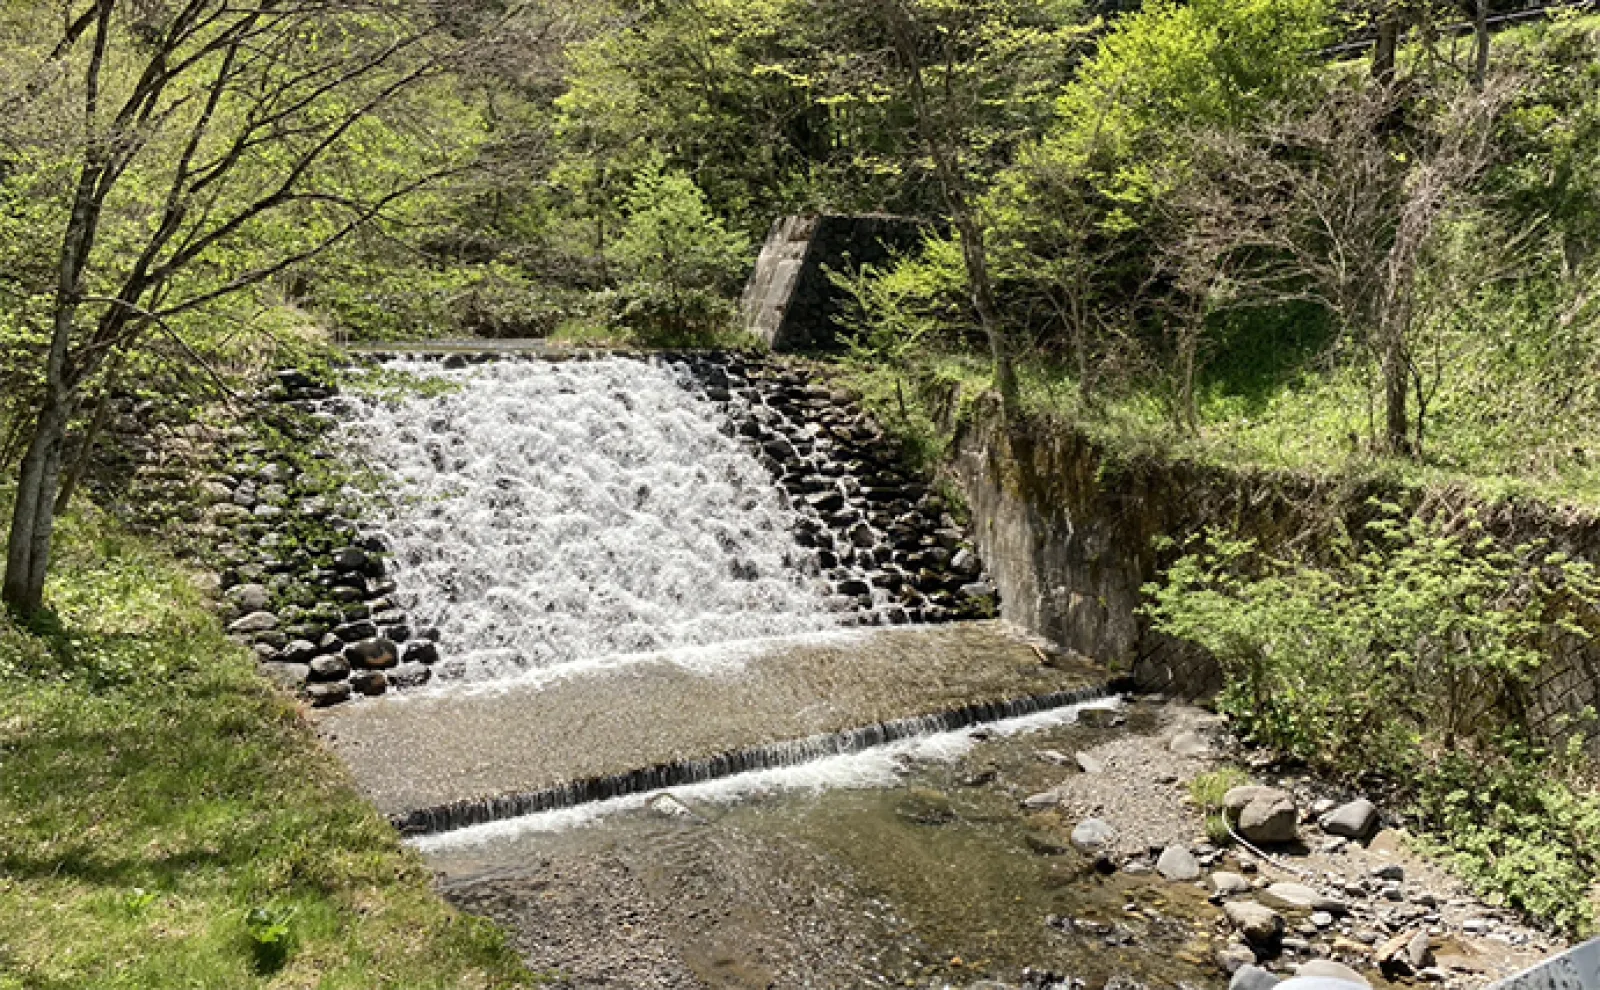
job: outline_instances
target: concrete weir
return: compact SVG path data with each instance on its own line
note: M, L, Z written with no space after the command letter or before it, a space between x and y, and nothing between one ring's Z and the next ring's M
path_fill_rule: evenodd
M1089 662L1045 654L998 622L977 622L941 626L853 630L585 664L543 672L535 679L453 687L330 710L318 716L320 730L376 805L407 834L435 832L527 813L793 763L933 731L1085 701L1104 692L1105 672Z

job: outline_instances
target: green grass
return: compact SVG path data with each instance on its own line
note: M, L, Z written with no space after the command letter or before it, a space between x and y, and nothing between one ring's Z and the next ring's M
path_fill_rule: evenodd
M1114 459L1181 460L1239 470L1268 470L1319 479L1381 480L1408 487L1462 488L1491 501L1517 496L1582 507L1600 506L1600 430L1589 416L1540 416L1537 396L1519 394L1516 384L1502 381L1488 392L1482 376L1462 374L1458 388L1438 396L1423 459L1386 456L1371 449L1367 385L1355 369L1313 371L1244 389L1212 379L1201 392L1199 429L1193 433L1176 425L1161 394L1156 389L1138 389L1086 403L1071 376L1058 365L1030 360L1017 368L1024 411L1069 424L1094 440ZM930 467L941 463L951 438L951 410L936 408L928 395L957 388L964 406L991 388L991 365L982 355L929 353L898 373L886 366L846 361L836 368L840 380L859 391L884 427L897 435L916 461Z
M1233 837L1223 807L1224 796L1233 788L1250 784L1250 778L1243 770L1230 766L1198 775L1188 783L1189 796L1203 817L1207 838L1216 846L1230 846L1233 842Z
M105 519L91 516L67 519L49 600L54 616L44 629L26 630L0 617L0 989L204 987L493 988L535 984L494 927L451 910L430 890L426 867L358 795L289 700L265 686L241 650L226 640L190 574Z

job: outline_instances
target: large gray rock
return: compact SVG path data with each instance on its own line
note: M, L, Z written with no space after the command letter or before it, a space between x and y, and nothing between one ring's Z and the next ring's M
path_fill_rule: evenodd
M1334 914L1347 914L1348 908L1344 901L1324 894L1306 885L1292 882L1281 882L1272 884L1259 893L1260 898L1266 903L1284 910L1308 912L1324 911Z
M1249 881L1243 876L1237 873L1226 871L1216 871L1210 875L1210 884L1213 890L1217 895L1225 897L1247 893L1252 889Z
M1215 951L1214 958L1218 965L1225 972L1231 974L1237 972L1240 967L1247 965L1253 965L1257 960L1256 953L1249 946L1235 940L1220 947Z
M236 620L228 626L228 632L236 634L252 634L275 630L279 624L278 617L269 612L257 611L246 615Z
M1321 822L1321 827L1329 834L1363 842L1375 832L1379 824L1378 809L1369 801L1363 798L1348 803L1337 808L1324 817Z
M1281 937L1284 930L1284 922L1282 916L1272 909L1254 901L1229 901L1224 906L1224 912L1228 919L1248 941L1256 945L1268 945Z
M1171 881L1184 882L1196 880L1200 875L1199 863L1186 847L1175 845L1169 845L1162 852L1156 863L1156 870L1165 878Z
M1240 834L1247 841L1258 844L1274 844L1290 842L1297 838L1298 813L1292 795L1285 791L1275 788L1251 785L1233 788L1224 795L1224 808Z
M264 612L270 607L272 596L268 588L258 583L244 583L230 588L226 594L227 600L237 608L240 613L245 614Z
M1092 854L1106 851L1116 839L1116 832L1107 822L1098 818L1090 818L1079 823L1072 831L1071 840L1073 846L1083 853Z
M1229 984L1229 990L1270 990L1280 982L1278 978L1268 971L1253 964L1245 964L1234 972Z

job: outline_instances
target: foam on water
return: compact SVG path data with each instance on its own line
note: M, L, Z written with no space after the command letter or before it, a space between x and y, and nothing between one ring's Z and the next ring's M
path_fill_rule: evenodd
M387 367L452 387L411 390L400 399L355 396L343 429L347 445L388 481L369 513L392 552L398 602L419 626L438 626L444 660L435 671L441 681L489 681L609 658L833 629L809 553L793 540L794 516L753 454L721 431L715 409L682 385L668 367L630 358L578 362L494 362L453 370L428 361L396 361Z
M954 761L965 755L979 740L972 727L959 730L930 733L857 752L830 756L802 764L742 774L601 801L411 838L406 841L424 853L468 848L532 834L556 832L590 825L616 814L640 810L662 794L700 803L731 803L773 793L851 788L863 789L895 786L904 771L906 761ZM980 727L988 733L1003 736L1024 734L1073 723L1085 709L1113 709L1123 704L1120 697L1110 697L988 723Z

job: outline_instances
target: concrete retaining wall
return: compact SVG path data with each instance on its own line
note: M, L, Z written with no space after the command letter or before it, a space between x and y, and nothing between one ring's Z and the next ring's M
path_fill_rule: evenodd
M860 217L826 215L787 217L775 222L744 292L741 307L747 329L778 352L827 349L835 345L842 297L829 278L828 270L842 271L868 264L881 264L897 252L917 247L925 228L919 221L887 216Z

